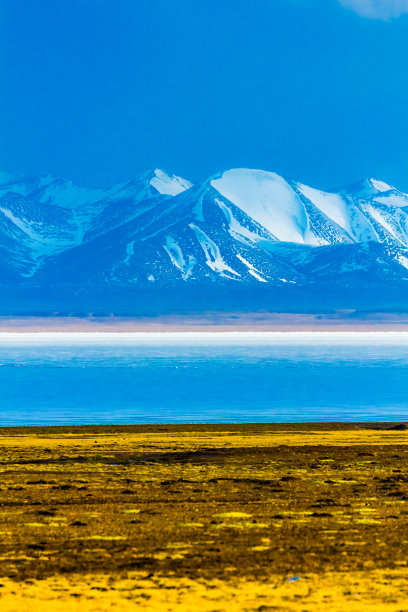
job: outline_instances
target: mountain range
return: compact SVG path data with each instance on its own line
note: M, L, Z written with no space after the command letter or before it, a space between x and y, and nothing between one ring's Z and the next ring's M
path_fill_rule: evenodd
M135 314L152 303L162 309L201 308L240 310L255 300L257 308L291 310L323 307L379 309L393 307L403 308L408 294L408 195L381 180L365 179L353 185L328 192L261 170L231 169L195 185L186 179L158 170L145 172L134 179L107 189L82 188L65 179L4 172L0 174L0 314L32 311L51 312L126 312Z

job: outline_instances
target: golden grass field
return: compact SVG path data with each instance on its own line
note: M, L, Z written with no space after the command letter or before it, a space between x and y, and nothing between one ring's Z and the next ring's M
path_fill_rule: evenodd
M408 612L408 431L389 430L390 425L264 424L260 425L125 426L17 428L0 428L0 612L42 611L152 610L255 611L381 611Z

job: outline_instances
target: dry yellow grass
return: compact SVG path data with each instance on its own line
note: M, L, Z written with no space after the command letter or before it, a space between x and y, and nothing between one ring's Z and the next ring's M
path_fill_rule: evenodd
M22 611L119 610L137 607L145 610L260 611L378 610L408 612L408 432L354 425L263 425L42 428L0 429L0 612Z
M267 581L228 580L195 581L190 579L164 577L147 579L139 574L131 574L125 579L108 579L103 575L57 577L15 585L11 580L3 582L0 604L2 612L30 612L35 609L44 612L72 612L80 610L86 612L104 612L110 610L135 610L158 611L169 610L211 612L228 610L232 612L251 611L265 612L274 610L290 612L370 612L377 610L384 612L406 612L408 608L408 575L406 571L393 571L385 573L379 572L340 574L309 575L295 582L289 582L280 576L270 576Z

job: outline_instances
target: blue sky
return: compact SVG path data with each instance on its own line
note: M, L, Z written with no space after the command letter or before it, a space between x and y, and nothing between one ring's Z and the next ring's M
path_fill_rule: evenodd
M2 85L0 96L0 168L35 173L49 172L88 186L102 186L128 179L144 169L160 167L198 181L225 168L244 166L272 170L316 186L332 188L367 176L379 177L408 191L408 0L114 0L0 0L0 68Z

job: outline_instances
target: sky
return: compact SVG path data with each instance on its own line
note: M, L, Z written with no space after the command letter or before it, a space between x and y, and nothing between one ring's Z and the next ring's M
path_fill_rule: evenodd
M335 188L368 176L380 178L408 192L408 0L114 0L0 0L0 169L63 176L85 186L102 187L130 179L146 169L159 167L197 182L231 167L262 168L325 189Z

